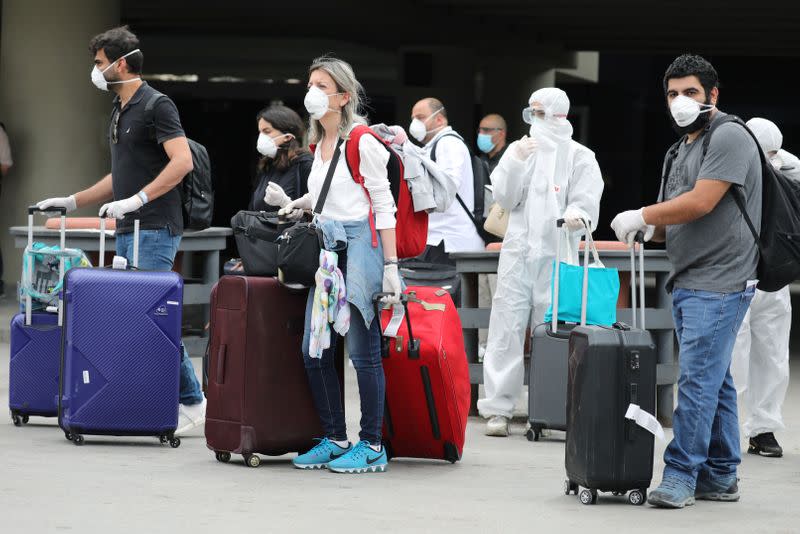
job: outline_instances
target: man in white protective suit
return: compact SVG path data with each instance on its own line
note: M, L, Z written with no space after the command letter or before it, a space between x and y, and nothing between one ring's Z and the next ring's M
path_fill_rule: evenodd
M563 217L570 232L571 250L575 252L586 219L594 229L597 223L600 200L604 186L598 164L592 151L572 140L573 129L567 118L570 103L566 93L558 88L543 88L532 93L522 118L531 125L530 134L511 144L491 175L495 201L512 212L499 259L497 290L494 294L484 364L485 397L477 402L480 415L488 419L486 435L506 436L515 400L522 390L524 375L523 349L525 332L532 313L535 324L541 323L550 301L550 285L557 240L567 235L556 227L556 220Z
M738 333L732 357L731 372L740 399L744 422L742 426L743 433L749 438L748 453L772 457L781 457L783 452L773 433L784 429L782 407L789 381L789 343L791 323L791 304L790 291L788 286L779 291L770 293L757 290ZM754 118L747 122L773 166L790 179L800 180L800 160L792 154L781 149L783 138L779 128L771 121L761 118Z

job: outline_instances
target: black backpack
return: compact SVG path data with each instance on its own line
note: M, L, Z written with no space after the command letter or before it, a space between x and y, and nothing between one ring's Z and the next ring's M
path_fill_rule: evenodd
M759 258L757 274L759 280L758 289L768 292L778 291L800 277L800 183L787 177L771 165L753 133L740 118L733 115L727 115L709 125L702 142L703 156L707 151L712 133L722 124L733 122L743 127L753 139L759 149L762 173L762 203L761 234L757 232L746 210L746 201L742 186L731 186L729 190L741 212L757 243L759 251ZM670 152L663 180L668 176L672 160L677 153L677 143ZM662 192L665 185L662 181Z
M436 150L438 143L442 138L450 136L455 137L465 144L469 153L470 157L473 174L473 188L474 208L471 212L460 196L456 193L456 199L461 206L468 215L473 223L480 237L486 242L496 241L495 237L484 229L483 224L485 217L484 211L485 193L485 186L490 184L488 163L474 153L460 135L454 132L450 132L442 136L434 142L431 148L431 160L436 162Z
M207 150L202 144L187 138L193 162L193 170L185 176L181 183L180 190L182 205L184 228L192 230L202 230L210 227L212 222L214 194L210 162ZM145 104L146 124L154 125L152 114L156 103L160 98L166 96L156 91Z

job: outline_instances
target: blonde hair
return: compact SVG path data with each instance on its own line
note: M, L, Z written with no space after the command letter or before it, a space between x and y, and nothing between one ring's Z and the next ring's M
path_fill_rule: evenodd
M322 70L329 74L336 85L336 91L349 94L350 98L347 104L341 108L341 116L338 130L340 137L344 138L348 132L353 122L367 124L367 119L362 114L362 102L366 101L363 88L356 78L352 67L349 63L328 55L314 59L308 71L309 77L315 70ZM309 143L320 143L325 133L320 122L312 118L310 122L309 133Z

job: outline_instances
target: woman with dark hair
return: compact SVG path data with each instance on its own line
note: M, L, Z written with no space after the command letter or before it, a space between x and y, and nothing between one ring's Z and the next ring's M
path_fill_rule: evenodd
M290 108L280 105L272 105L260 111L257 116L257 125L259 133L257 148L262 157L258 164L258 172L255 186L248 209L255 211L277 211L293 199L301 197L308 192L307 183L314 157L303 146L305 127L300 116Z

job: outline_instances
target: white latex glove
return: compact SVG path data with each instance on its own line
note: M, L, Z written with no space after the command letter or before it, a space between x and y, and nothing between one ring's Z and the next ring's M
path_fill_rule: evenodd
M588 221L585 223L583 218L585 215L579 210L571 207L567 207L562 216L567 227L571 231L575 231L582 230L588 227Z
M36 204L39 209L44 210L51 208L66 208L67 212L74 211L77 207L74 195L70 195L69 197L59 197L49 198L39 202Z
M389 264L384 266L383 285L383 292L388 293L393 293L394 297L383 297L382 301L386 304L398 304L400 301L400 296L402 292L402 287L399 275L397 264Z
M625 243L630 247L633 246L635 236L640 230L644 235L644 241L649 241L652 237L655 230L655 226L646 224L642 216L643 208L636 210L631 210L619 213L612 221L611 228L614 230L618 240Z
M312 194L308 193L301 197L295 200L291 201L279 210L278 214L292 220L297 220L303 217L303 210L312 210L311 195Z
M281 209L291 202L291 198L286 194L283 188L273 182L269 182L267 185L264 198L264 202L268 205L273 206L277 206Z
M142 207L143 203L142 199L138 195L134 195L125 199L104 204L99 211L99 216L102 217L106 216L106 217L118 219L124 219L124 215L137 210Z
M523 162L527 160L535 151L538 145L537 141L533 137L523 136L522 138L512 143L509 149L512 157L517 160Z

